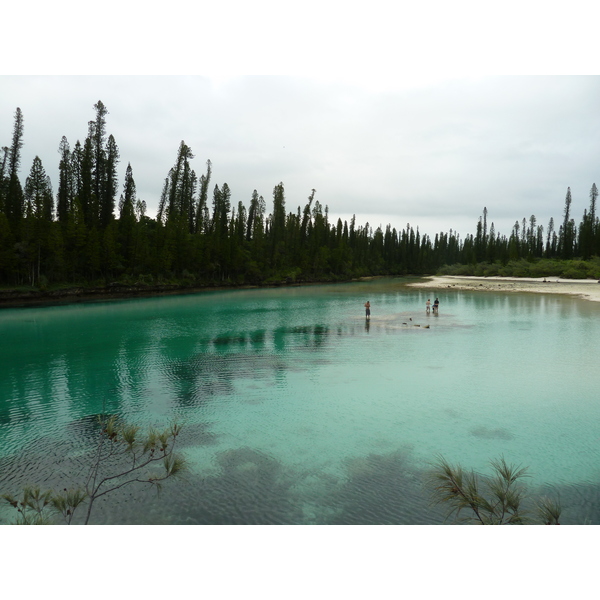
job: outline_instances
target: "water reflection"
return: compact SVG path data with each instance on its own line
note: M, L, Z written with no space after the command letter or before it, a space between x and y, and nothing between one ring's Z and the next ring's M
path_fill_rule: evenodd
M210 339L205 339L201 341L202 350L185 359L173 360L165 355L162 370L165 376L165 383L171 391L177 403L184 406L199 405L208 401L215 396L230 395L235 392L236 381L242 379L256 380L281 379L289 371L294 369L295 365L290 363L285 354L290 350L312 352L324 347L331 334L329 328L321 325L305 326L278 327L271 330L262 329L241 333L220 334Z
M139 505L131 506L127 496L102 509L97 522L259 522L342 523L435 522L418 487L420 461L442 452L477 470L502 452L514 461L530 463L538 479L559 487L583 518L597 520L596 495L600 410L594 397L599 382L595 362L600 331L596 305L567 298L438 290L442 310L437 315L425 315L425 301L433 292L407 291L394 281L278 290L249 290L96 305L0 311L0 369L0 483L49 482L82 469L81 454L93 438L95 414L115 412L138 424L184 421L181 445L197 462L181 500L174 500L176 510L141 492ZM372 299L373 318L364 320L364 297ZM414 458L398 448L400 435L413 449Z
M446 516L441 509L430 506L430 500L423 486L424 472L415 465L408 450L399 450L386 454L371 454L346 460L342 475L334 476L322 471L293 468L260 450L243 446L216 453L212 470L199 475L191 474L182 482L165 486L159 498L138 490L135 497L138 510L134 510L124 495L95 514L95 523L112 522L117 515L125 523L153 523L214 525L271 524L442 524Z

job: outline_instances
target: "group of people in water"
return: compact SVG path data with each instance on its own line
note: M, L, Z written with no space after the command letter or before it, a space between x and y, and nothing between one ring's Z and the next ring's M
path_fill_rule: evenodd
M433 304L433 312L437 314L439 307L439 299L436 297ZM429 314L432 308L430 299L428 299L426 303L426 313Z
M427 299L426 306L426 314L430 314L432 309L434 314L437 314L439 310L439 299L436 297L433 303L433 307L430 299ZM370 301L367 301L364 305L366 312L366 320L370 320L371 312L370 307L371 309Z

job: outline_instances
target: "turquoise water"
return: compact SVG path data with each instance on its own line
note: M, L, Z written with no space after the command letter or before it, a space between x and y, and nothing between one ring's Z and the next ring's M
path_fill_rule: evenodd
M448 290L429 291L406 287L403 280L389 279L357 283L258 290L241 290L136 300L0 310L0 491L15 491L29 482L52 488L78 482L85 470L81 452L94 436L94 415L113 411L138 424L164 425L175 419L184 425L180 448L191 464L185 482L167 482L160 496L145 489L131 489L99 503L93 517L96 523L442 523L444 514L430 507L422 484L424 471L437 455L487 473L489 460L501 456L529 467L531 490L560 495L565 511L564 523L597 523L600 519L600 409L597 366L600 305L573 298L527 294L471 293ZM425 315L425 300L440 296L440 315ZM370 299L372 320L365 322L363 303Z

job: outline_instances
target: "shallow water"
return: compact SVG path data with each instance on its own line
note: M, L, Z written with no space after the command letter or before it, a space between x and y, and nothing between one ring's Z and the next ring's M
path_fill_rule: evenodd
M166 482L161 495L135 488L106 499L95 510L94 523L442 523L444 514L430 506L422 485L424 471L438 453L475 471L489 472L488 460L499 457L530 467L529 488L561 496L566 523L600 522L600 409L596 362L600 336L599 305L572 298L528 294L472 293L441 289L436 292L406 288L402 279L389 279L358 283L259 290L241 290L159 298L0 311L0 491L15 491L28 482L50 487L78 483L86 469L81 453L94 435L94 414L116 412L135 424L165 424L175 419L184 425L180 446L191 464L185 482ZM440 315L425 315L425 301L440 296ZM372 320L365 322L363 303L370 299Z

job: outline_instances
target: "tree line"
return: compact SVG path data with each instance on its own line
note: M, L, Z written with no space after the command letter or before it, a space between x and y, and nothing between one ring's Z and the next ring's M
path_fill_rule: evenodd
M476 226L476 233L461 239L457 232L437 233L433 240L408 224L403 230L357 225L355 220L330 222L328 206L323 207L312 189L304 206L288 212L283 182L274 186L270 213L265 199L254 190L246 206L242 201L232 207L229 184L213 185L211 160L199 177L192 166L194 154L185 141L180 142L175 161L164 181L155 219L148 216L146 202L137 196L132 166L128 163L123 184L116 181L120 154L114 135L107 133L107 108L98 100L83 144L78 140L72 148L64 135L59 144L59 178L56 196L40 158L36 156L23 186L19 177L24 128L23 112L17 107L14 117L14 129L10 146L3 147L0 165L0 285L44 287L64 283L86 284L116 282L146 284L172 282L207 285L340 280L369 275L432 274L446 265L506 264L521 260L591 258L600 255L600 228L596 211L598 193L595 183L590 192L590 205L577 227L571 213L571 191L567 190L563 220L557 227L552 218L546 229L533 216L516 222L509 237L496 233L492 222L488 229L486 207Z

